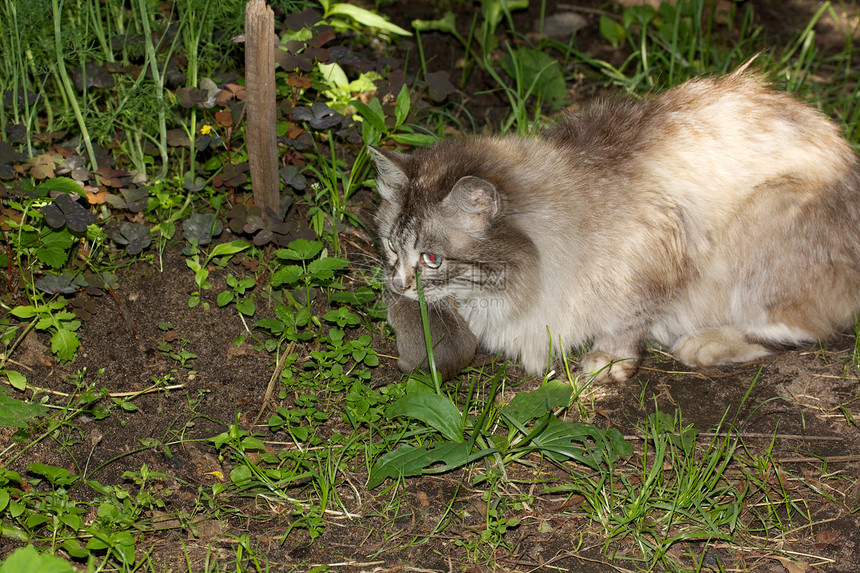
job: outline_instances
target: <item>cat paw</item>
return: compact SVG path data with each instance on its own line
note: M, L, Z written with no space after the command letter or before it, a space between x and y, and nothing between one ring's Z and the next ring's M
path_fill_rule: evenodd
M639 359L635 358L620 359L608 353L600 351L592 351L584 355L580 361L579 365L579 369L598 383L603 382L623 382L629 380L637 371L639 367Z
M724 327L704 330L693 334L684 336L677 341L672 349L672 354L681 362L690 366L706 367L732 363L746 362L771 354L769 350L763 346L749 341L744 334L734 328Z

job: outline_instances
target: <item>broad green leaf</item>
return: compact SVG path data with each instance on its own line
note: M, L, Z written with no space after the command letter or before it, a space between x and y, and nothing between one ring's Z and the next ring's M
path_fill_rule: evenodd
M72 557L76 559L86 559L91 553L83 547L76 539L66 539L61 544L61 548L65 551Z
M406 84L404 83L401 88L396 101L395 110L396 125L400 125L404 123L408 117L411 105L409 90Z
M388 478L395 479L419 475L424 467L424 458L427 454L427 448L404 445L384 455L377 460L370 472L367 484L368 489L375 488Z
M48 517L42 514L29 514L24 523L26 529L31 530L41 526L48 521Z
M12 370L2 370L0 373L5 374L8 379L10 385L17 390L22 391L26 388L26 377L22 374L16 371Z
M428 31L438 31L451 34L459 38L459 33L456 26L456 16L454 12L448 11L442 18L435 20L426 20L416 19L411 22L411 26L419 32Z
M297 327L304 327L310 322L311 318L311 310L307 307L303 307L296 312L295 319L295 323Z
M607 41L609 41L613 48L618 48L627 36L626 31L620 23L613 19L602 15L599 20L599 31Z
M231 482L239 487L247 485L251 482L253 475L250 469L244 465L238 465L229 474Z
M326 64L318 63L318 68L321 73L326 84L333 87L346 88L349 84L348 77L341 67L336 63Z
M18 306L14 308L9 313L18 318L27 319L34 317L41 312L45 308L41 307L36 307L29 305L24 306Z
M364 286L360 286L354 291L345 291L331 294L330 298L332 301L344 303L357 306L370 302L376 299L376 292L371 288Z
M428 452L432 456L433 460L429 466L423 473L428 474L434 474L443 473L458 468L496 452L496 448L487 448L470 454L471 448L471 442L451 442L438 445ZM436 464L443 462L441 466Z
M275 272L271 280L271 285L275 287L283 285L291 285L298 281L303 275L304 271L301 266L293 265L283 267Z
M19 548L12 552L0 565L0 573L74 573L76 570L69 562L59 557L46 553L40 553L31 545Z
M389 417L405 416L422 421L442 434L446 439L457 442L463 441L462 424L462 418L461 414L451 400L433 393L416 392L402 397L396 401L387 409L386 414Z
M56 177L52 179L49 179L38 185L33 189L34 193L41 197L47 196L51 192L58 192L70 194L73 193L82 193L82 186L72 179L65 177Z
M217 307L223 307L230 303L234 300L234 293L231 291L222 291L218 296L216 300Z
M437 141L437 137L433 135L410 133L400 133L392 135L392 137L396 142L413 147L421 147L429 145Z
M532 440L530 447L546 454L558 461L569 459L585 464L594 469L613 463L622 457L629 457L632 453L632 446L623 437L617 429L602 430L590 424L581 422L571 423L564 422L552 416L544 430Z
M371 124L371 126L381 133L387 132L387 129L385 125L385 117L377 98L372 101L377 102L377 106L372 107L357 100L351 101L350 103L364 120ZM378 106L380 109L373 109Z
M121 531L112 536L113 544L112 548L115 554L120 557L121 561L125 564L130 564L135 562L135 541L133 536L127 531Z
M359 317L352 313L345 307L341 307L336 310L330 310L324 315L324 319L330 322L335 322L341 327L358 325L360 321Z
M362 139L367 146L374 146L379 144L382 136L380 131L376 129L368 122L361 122L362 134Z
M511 11L523 9L528 7L529 0L481 0L481 11L484 18L490 26L491 31L495 31L496 28L501 21L504 14Z
M560 407L567 406L570 400L572 389L570 385L558 380L550 380L537 389L530 392L520 392L512 399L510 403L501 408L500 413L523 425L532 420L538 418Z
M390 22L383 17L371 11L352 4L342 3L338 3L330 7L326 14L327 16L336 15L341 15L348 16L361 25L386 31L396 34L406 36L411 36L411 33L400 27Z
M249 299L241 300L237 301L236 308L238 312L245 316L252 317L255 313L255 303L253 298L247 298Z
M34 253L37 259L54 269L58 269L62 267L68 259L70 249L76 239L65 228L60 231L52 232L41 238L39 247L35 249Z
M80 345L80 341L78 335L71 329L64 327L59 327L51 338L51 349L61 363L68 363L74 360L76 351ZM75 321L78 327L81 324L77 321Z
M326 258L317 259L308 264L308 270L309 274L318 279L327 279L333 276L333 271L342 269L350 265L348 260L332 257L324 257Z
M367 484L368 488L375 488L388 478L396 479L434 473L440 473L457 468L496 452L495 448L485 449L470 455L471 444L467 442L447 442L430 449L424 447L402 446L378 459L371 470Z
M652 6L648 4L629 6L624 9L622 17L622 28L629 30L635 25L643 27L647 26L657 15L657 10Z
M309 241L305 239L296 239L289 244L286 249L280 249L275 253L277 257L292 260L308 260L314 257L322 251L324 245L319 241Z
M280 334L284 329L284 323L279 320L271 318L266 318L258 320L254 324L254 328L266 330L275 335Z
M83 519L78 515L72 513L60 514L60 520L71 529L74 531L81 529L83 525Z
M540 50L528 48L519 48L506 54L502 60L502 67L511 78L521 77L523 83L529 94L537 96L551 109L558 109L568 102L567 89L561 67L559 62Z
M51 483L55 485L69 485L75 482L78 477L62 467L48 465L36 462L29 465L27 470L33 473L45 477Z
M252 450L261 451L265 451L266 448L263 442L257 438L249 436L246 437L241 440L241 446L244 451Z
M11 427L26 428L30 423L47 414L48 409L40 404L31 402L21 401L8 396L2 391L0 391L0 426L7 427Z
M209 255L209 259L219 256L235 254L249 247L249 243L243 240L235 240L231 242L219 244L214 247Z

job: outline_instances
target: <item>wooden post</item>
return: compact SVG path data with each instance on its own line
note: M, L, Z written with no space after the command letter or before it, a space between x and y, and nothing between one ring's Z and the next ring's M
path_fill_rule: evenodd
M251 0L246 5L245 40L246 115L247 119L246 138L254 200L255 204L262 209L264 220L270 220L269 212L277 214L280 198L277 144L276 139L276 110L274 13L264 0Z

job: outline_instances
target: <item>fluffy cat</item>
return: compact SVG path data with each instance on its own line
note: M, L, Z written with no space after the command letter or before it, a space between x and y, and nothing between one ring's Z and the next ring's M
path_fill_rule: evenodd
M410 155L375 148L378 188L383 200L378 214L390 313L404 370L420 365L424 351L415 275L419 271L432 310L434 341L442 335L441 364L448 375L472 361L475 339L482 348L520 360L526 372L537 374L566 349L592 345L580 362L582 372L599 372L598 379L626 380L636 372L647 339L665 345L683 364L705 366L753 360L782 347L799 345L852 325L853 312L860 308L860 163L837 127L817 110L773 88L746 66L723 78L700 78L641 101L607 101L532 137L481 137L441 142Z

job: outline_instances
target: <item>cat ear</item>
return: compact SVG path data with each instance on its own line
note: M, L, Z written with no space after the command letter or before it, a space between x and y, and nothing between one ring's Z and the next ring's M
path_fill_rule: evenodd
M471 230L480 231L486 228L490 221L499 212L499 196L494 186L486 180L472 176L466 176L457 181L452 189L443 201L443 206L453 210L463 225Z
M372 146L370 148L378 174L377 187L384 200L391 201L397 201L400 191L405 185L408 179L406 172L412 157L404 153L386 150Z

